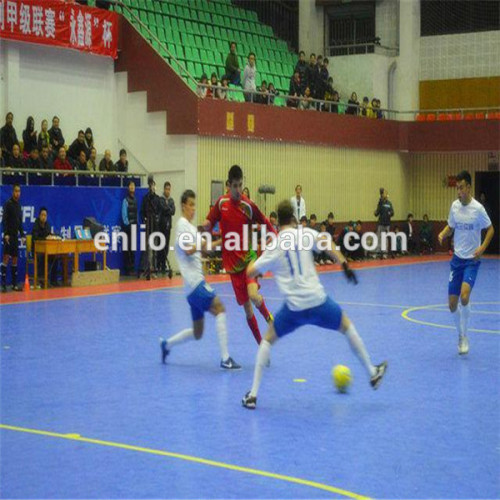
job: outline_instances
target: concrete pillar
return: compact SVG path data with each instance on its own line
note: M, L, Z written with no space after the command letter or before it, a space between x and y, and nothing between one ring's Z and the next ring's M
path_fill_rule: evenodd
M396 109L402 111L414 110L419 108L419 76L420 54L420 4L419 0L400 0L399 17L399 56L397 62L395 92L393 101ZM413 117L407 116L401 116L402 119L413 119Z
M311 52L323 55L324 49L324 24L325 20L324 7L316 7L316 0L299 0L299 50L304 50L306 54L306 60Z

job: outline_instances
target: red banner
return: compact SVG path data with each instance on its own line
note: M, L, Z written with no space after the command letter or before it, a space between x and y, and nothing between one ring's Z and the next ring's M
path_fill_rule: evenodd
M114 12L84 6L59 0L0 0L0 38L10 39L54 46L59 46L116 58L117 54L118 30L118 15Z

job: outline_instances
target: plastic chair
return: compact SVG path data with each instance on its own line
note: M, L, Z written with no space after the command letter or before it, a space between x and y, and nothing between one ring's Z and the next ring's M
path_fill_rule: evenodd
M431 122L437 121L436 120L436 115L432 113L426 115L426 121Z
M473 113L467 113L465 116L465 120L470 121L470 120L474 120L475 118Z
M485 113L483 112L477 112L475 115L475 119L480 120L484 120L485 118Z

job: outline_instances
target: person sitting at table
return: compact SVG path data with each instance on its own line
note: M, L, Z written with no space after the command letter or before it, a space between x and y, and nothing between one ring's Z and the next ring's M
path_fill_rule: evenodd
M57 239L57 236L52 233L51 227L47 219L48 215L48 211L46 207L41 207L38 216L35 221L32 232L32 240L33 244L32 249L34 255L35 253L36 241L42 240ZM48 260L48 264L49 270L48 275L50 275L50 284L53 286L58 286L57 279L58 261L57 256L49 255ZM37 261L38 269L38 276L41 277L45 275L44 264L44 255L37 255L38 263ZM39 279L40 286L42 286L42 279Z

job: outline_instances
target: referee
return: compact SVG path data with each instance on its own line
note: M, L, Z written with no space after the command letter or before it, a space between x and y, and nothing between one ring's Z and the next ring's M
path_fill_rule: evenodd
M24 240L24 231L22 225L22 212L20 202L21 189L19 184L13 185L13 193L11 198L3 205L3 257L1 265L1 282L2 292L7 292L7 269L9 261L11 258L12 290L17 291L23 291L17 284L17 266L19 250L19 242L18 237L19 233Z

